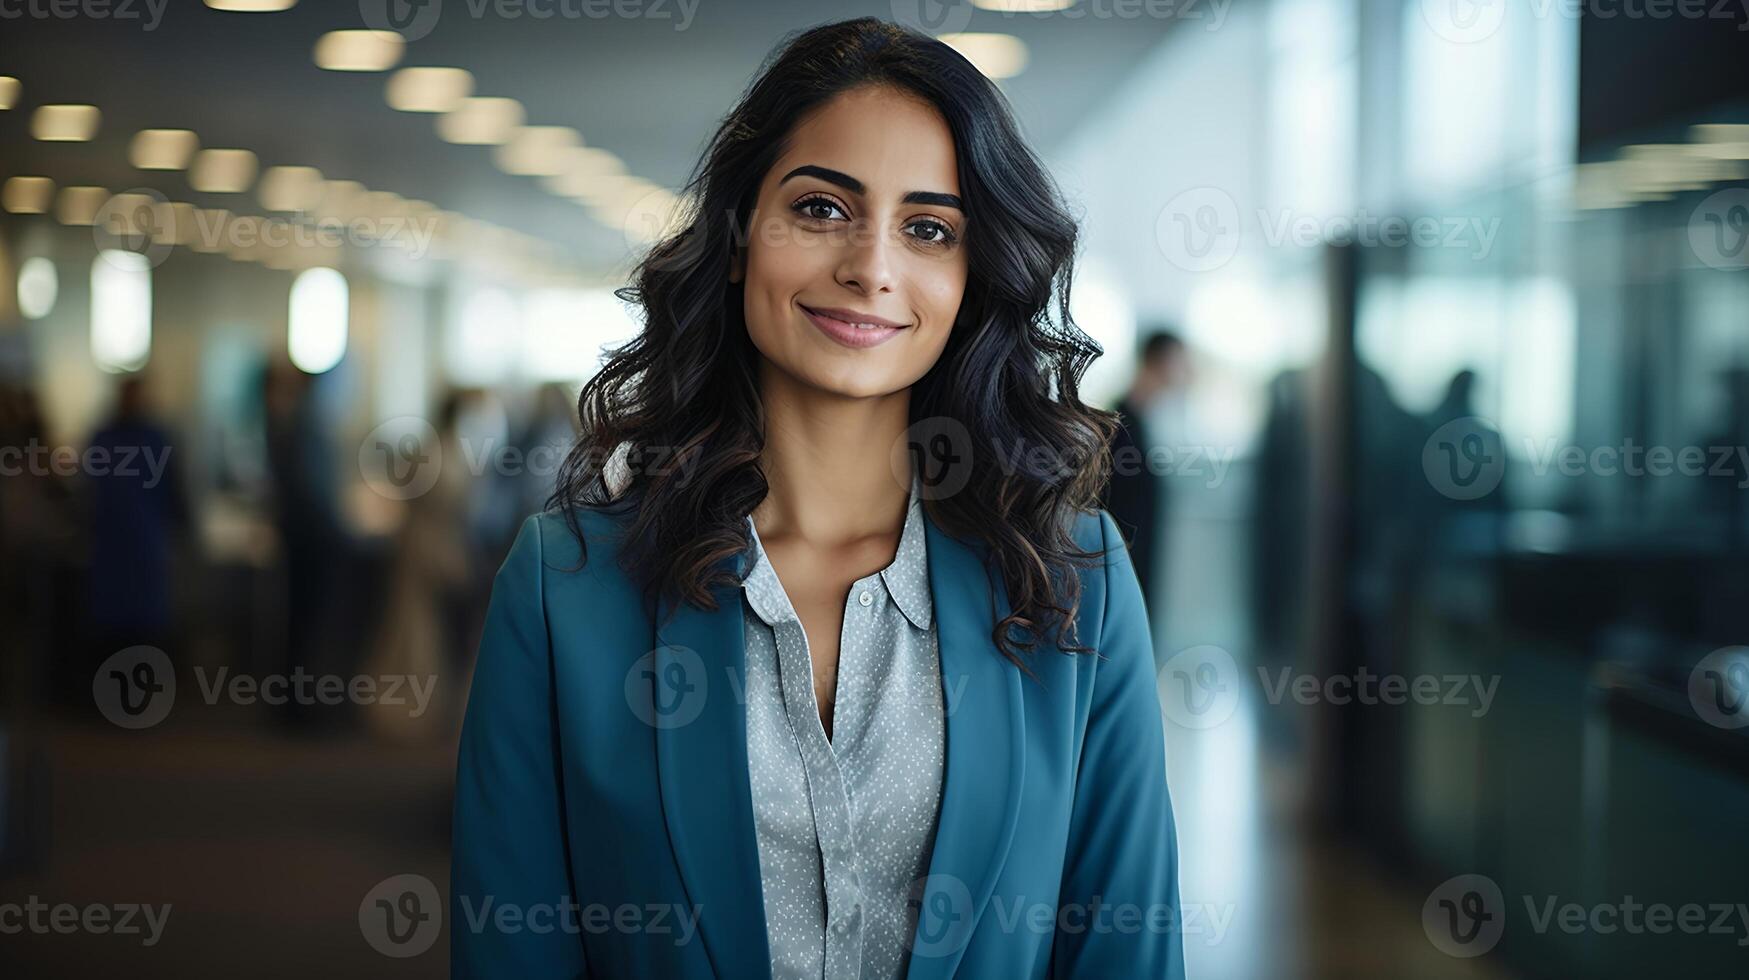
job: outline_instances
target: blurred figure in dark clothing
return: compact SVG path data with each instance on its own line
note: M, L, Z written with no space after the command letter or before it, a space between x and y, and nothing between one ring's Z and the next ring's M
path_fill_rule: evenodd
M175 534L188 526L189 512L180 481L170 433L150 416L143 379L135 374L120 381L114 413L91 437L87 456L90 515L89 623L99 659L127 646L146 644L170 652L172 559Z
M318 380L285 360L276 360L264 370L262 385L266 447L287 582L285 671L323 672L323 665L315 663L317 650L331 628L332 612L339 577L347 572L348 539L339 514L339 475L315 389ZM308 720L308 712L293 698L286 701L287 721L297 724Z
M1161 396L1178 385L1183 367L1184 343L1175 333L1159 329L1146 335L1140 347L1137 370L1127 391L1113 408L1120 415L1119 426L1112 439L1112 475L1101 504L1109 511L1128 542L1131 558L1145 598L1151 609L1155 598L1157 540L1165 519L1165 495L1161 475L1150 471L1147 454L1153 447L1144 418Z

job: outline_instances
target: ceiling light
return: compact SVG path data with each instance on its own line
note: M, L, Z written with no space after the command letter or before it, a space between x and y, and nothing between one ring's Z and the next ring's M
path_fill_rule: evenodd
M259 199L266 209L272 211L302 212L311 210L323 196L325 186L321 172L315 168L304 166L275 166L267 169L262 175L258 190Z
M87 186L74 186L61 189L57 209L57 218L62 224L88 226L93 224L97 215L109 197L107 190L101 187Z
M411 112L449 112L462 100L473 93L474 77L464 69L447 67L408 67L395 72L386 85L386 100L393 109Z
M194 132L184 129L148 129L137 132L130 145L129 158L134 167L144 170L181 170L186 168L189 161L198 148L198 138Z
M1073 6L1076 0L972 0L974 7L1005 13L1039 13L1059 11Z
M1695 152L1718 159L1735 160L1749 159L1749 124L1704 124L1691 127L1690 137L1694 142Z
M47 212L53 197L55 184L50 178L39 176L17 176L7 180L0 190L0 204L7 212L21 214L41 214Z
M554 176L566 171L568 164L564 151L578 148L582 138L577 131L568 127L552 126L524 126L515 131L510 140L495 151L495 159L499 167L509 174L528 176Z
M1028 61L1028 50L1023 41L1013 35L994 33L947 33L937 38L954 48L987 77L997 79L1012 77L1024 70Z
M462 100L453 110L439 117L437 121L437 131L441 138L452 143L472 145L500 144L508 141L524 120L524 108L514 99L494 97L475 97Z
M96 106L64 104L60 105L44 105L37 108L32 120L32 134L37 140L48 141L82 142L91 140L96 134L102 116Z
M561 172L546 179L543 183L549 191L567 197L582 197L588 194L594 182L603 177L623 174L625 170L623 162L610 152L594 147L574 147L560 153Z
M314 50L314 58L317 65L327 70L365 72L382 71L394 66L401 58L404 42L400 35L392 31L370 30L333 30L319 38Z
M0 76L0 110L9 110L15 106L21 91L21 84L17 78L10 76Z
M274 12L292 8L298 0L205 0L207 6L215 10L252 13L259 12Z
M194 190L210 193L238 193L248 190L256 176L257 162L255 154L246 149L208 149L198 152L190 172L189 181Z

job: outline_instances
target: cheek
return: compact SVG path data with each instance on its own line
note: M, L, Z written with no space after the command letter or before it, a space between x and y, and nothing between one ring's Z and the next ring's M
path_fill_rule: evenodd
M944 332L954 324L964 297L967 275L965 261L950 264L943 264L920 275L916 279L918 304L928 321Z

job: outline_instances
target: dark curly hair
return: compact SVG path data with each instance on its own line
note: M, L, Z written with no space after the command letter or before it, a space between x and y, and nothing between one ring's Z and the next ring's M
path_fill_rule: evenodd
M1002 654L1025 669L1020 653L1047 639L1069 652L1088 652L1075 641L1080 567L1093 567L1104 553L1078 550L1071 534L1077 514L1094 510L1110 469L1109 442L1116 416L1081 402L1078 382L1101 348L1072 322L1068 307L1078 227L1050 176L1020 135L1003 94L956 50L924 34L871 17L806 29L775 50L714 135L689 180L677 229L653 245L618 296L642 308L643 332L610 354L579 395L580 437L562 465L547 509L560 511L587 556L576 508L611 512L625 521L620 563L649 599L658 594L714 610L712 591L733 576L717 564L752 547L745 521L770 490L759 463L764 442L757 358L744 321L742 286L729 281L732 260L745 243L758 188L800 119L849 89L881 84L920 97L942 114L953 137L967 222L968 283L944 352L911 391L911 431L945 427L971 439L950 461L959 492L924 496L928 517L951 536L980 547L987 573L1002 575L1012 609L991 637ZM618 459L630 480L611 487L607 475ZM938 439L911 448L925 464Z

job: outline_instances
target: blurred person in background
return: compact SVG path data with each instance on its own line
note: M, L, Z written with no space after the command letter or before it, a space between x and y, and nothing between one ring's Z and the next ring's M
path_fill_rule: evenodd
M1079 401L1080 374L1097 348L1066 310L1079 229L995 85L952 47L919 32L866 17L807 30L777 51L718 130L697 170L691 226L654 246L634 275L647 327L585 384L582 435L560 475L553 510L527 518L496 580L458 752L450 905L456 917L488 901L525 908L560 895L585 907L670 902L699 942L654 943L631 931L452 929L455 976L868 977L1184 977L1179 931L1079 928L1067 918L1014 930L996 909L1045 895L1092 918L1113 907L1178 918L1177 851L1146 607L1119 530L1097 504L1113 418ZM976 446L1028 444L1051 460L1090 460L1059 480L1060 467L1016 465L954 445L961 432ZM630 443L623 471L607 467L614 448Z
M517 441L526 465L520 483L519 515L541 510L555 488L557 467L577 438L578 430L577 401L570 388L559 382L547 382L537 390L534 404Z
M173 457L174 440L167 426L154 419L148 408L145 382L139 375L128 375L119 382L113 414L89 439L87 484L90 522L88 589L92 670L106 656L128 646L147 645L163 649L174 661L177 657L170 635L172 620L172 565L176 535L189 528L189 512L179 476L180 462Z
M58 609L67 605L57 586L69 578L63 574L65 555L78 552L79 521L70 484L48 468L33 464L49 440L39 394L33 386L19 381L0 382L0 462L6 467L0 474L0 616L4 619L13 655L4 662L7 688L21 697L35 697L50 690L58 700L89 703L90 674L81 675L77 656L50 656L50 652L76 648L51 633Z
M322 414L315 391L320 379L302 371L282 357L271 362L264 370L262 387L267 458L273 493L273 504L285 570L285 671L322 672L323 651L332 637L335 598L343 593L341 578L347 572L348 536L340 514L340 489L336 457L329 435L331 427ZM283 718L294 727L311 720L312 712L295 697L286 701Z
M1158 581L1157 556L1162 529L1166 526L1166 489L1162 475L1151 470L1148 455L1155 445L1147 423L1148 414L1164 396L1182 386L1185 372L1185 344L1175 332L1158 330L1148 333L1140 345L1136 370L1129 387L1114 407L1120 421L1111 443L1112 473L1102 504L1112 515L1126 539L1137 575L1151 610L1157 599L1155 585Z
M373 730L397 738L438 737L451 731L453 700L446 696L471 651L471 624L458 612L472 606L468 590L473 561L466 518L473 478L463 461L458 422L470 392L455 389L445 398L437 420L438 447L427 455L443 461L432 487L407 501L404 519L395 536L383 612L364 671L373 676L439 677L432 706L415 718L401 705L378 705L365 716Z

